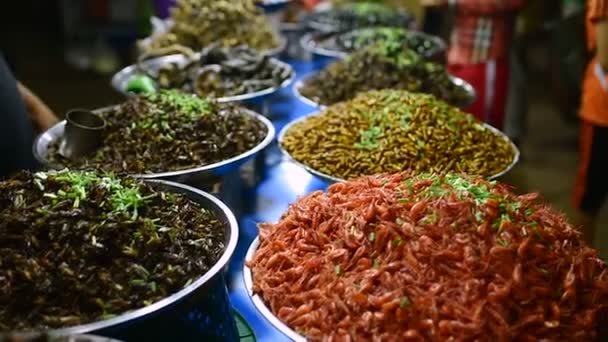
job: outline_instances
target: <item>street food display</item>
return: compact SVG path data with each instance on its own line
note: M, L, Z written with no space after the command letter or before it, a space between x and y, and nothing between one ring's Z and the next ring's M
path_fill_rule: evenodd
M91 172L62 170L36 173L22 173L0 184L0 311L0 331L42 330L68 327L106 319L150 305L182 289L203 275L217 262L225 247L225 226L213 213L182 194L159 189L135 179Z
M161 32L140 43L141 54L140 58L143 59L179 53L187 55L192 55L203 48L212 44L217 43L224 47L232 47L245 44L259 51L270 51L280 46L279 38L272 28L271 24L256 5L256 0L177 0L176 4L171 13L171 23L165 33Z
M108 109L101 114L108 124L101 145L92 155L76 160L64 158L59 152L59 140L50 146L48 158L52 163L79 169L87 169L91 168L119 173L136 174L145 174L181 170L202 166L226 160L246 152L258 146L269 134L267 126L255 115L245 109L232 105L220 105L211 100L197 97L174 90L169 90L133 98L122 104Z
M363 93L351 100L333 105L316 115L308 116L289 125L279 139L280 145L291 158L308 168L335 179L352 179L360 176L407 170L414 170L422 172L462 172L492 178L510 168L517 159L517 149L503 134L478 121L472 116L429 95L396 90L382 90Z
M446 71L443 65L427 61L417 53L400 43L388 41L380 41L375 44L353 53L346 59L337 61L318 73L306 79L298 92L307 98L322 105L329 105L351 99L361 92L383 89L399 89L432 94L441 99L454 105L467 105L471 103L473 94L467 88L455 83L453 79Z
M548 340L581 341L605 339L608 302L608 268L596 251L585 244L580 234L564 217L541 202L536 194L516 195L505 185L475 177L454 174L404 173L371 176L332 185L326 192L317 191L296 200L277 222L260 224L260 243L248 264L253 278L253 293L261 298L269 311L295 333L311 341L346 340L411 341L434 340Z

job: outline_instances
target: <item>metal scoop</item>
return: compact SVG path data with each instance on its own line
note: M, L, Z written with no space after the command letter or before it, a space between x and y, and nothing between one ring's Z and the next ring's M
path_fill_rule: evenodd
M59 147L59 153L64 157L70 159L77 159L93 152L99 147L103 139L103 135L106 125L105 120L98 115L88 110L78 109L69 111L66 115L66 122L64 135Z

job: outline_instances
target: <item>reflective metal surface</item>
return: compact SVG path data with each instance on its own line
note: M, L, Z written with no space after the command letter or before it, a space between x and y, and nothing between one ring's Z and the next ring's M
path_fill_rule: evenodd
M69 110L65 117L66 121L64 136L60 144L58 151L63 157L70 159L77 159L85 156L93 152L99 147L103 140L103 135L106 125L105 120L92 111L80 109Z
M186 56L179 54L165 56L149 59L136 64L131 65L124 68L118 72L112 77L111 84L115 90L126 96L135 96L135 94L127 91L127 85L132 78L138 75L144 74L139 70L145 70L148 72L155 74L164 66L174 63L181 66L185 65L188 61ZM270 62L278 67L285 68L291 71L291 76L280 84L280 86L265 89L255 92L238 95L216 98L219 103L252 101L258 100L274 93L280 89L289 86L295 78L295 73L290 65L275 58L271 58Z
M303 79L298 81L293 85L293 93L295 97L304 103L312 107L323 109L327 107L323 105L322 105L311 99L301 94L300 90L303 86L306 81L306 78Z
M306 341L306 338L294 331L275 316L265 304L262 298L258 295L253 293L253 276L250 268L245 265L243 272L245 286L250 297L257 310L277 329L282 333L294 341L298 342L302 342ZM258 236L252 243L247 252L246 258L246 262L252 259L260 243Z
M236 170L269 145L273 140L275 136L275 130L273 124L265 117L247 109L243 109L244 113L253 117L264 124L267 129L267 135L262 142L252 149L246 152L226 160L215 163L193 168L183 170L162 172L163 173L136 174L132 176L144 179L165 179L183 183L194 184L201 180L215 177L222 176ZM55 165L48 160L49 145L61 139L64 133L66 121L61 121L50 129L38 136L34 142L33 151L34 155L39 162L48 168L57 169L62 169L63 165ZM110 108L104 108L96 111L103 116L103 112Z
M283 128L279 133L277 138L281 152L292 162L300 166L327 184L331 184L337 182L344 181L344 179L326 174L314 169L313 168L295 160L281 145L281 141L288 130L294 125L308 118L310 116L306 116L295 120L283 127ZM516 145L502 132L487 124L483 123L484 127L503 139L509 143L514 154L513 159L509 165L505 167L505 169L491 176L487 177L487 179L492 180L499 178L507 173L518 163L520 156L520 152ZM317 115L320 113L314 113L313 115Z

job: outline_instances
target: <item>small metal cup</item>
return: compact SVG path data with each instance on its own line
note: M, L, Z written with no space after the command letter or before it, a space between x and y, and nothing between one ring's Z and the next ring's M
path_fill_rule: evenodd
M106 125L105 120L98 115L88 110L78 109L69 111L66 115L66 122L64 136L59 148L59 153L63 156L69 159L77 159L93 152L99 147L103 139L103 135Z

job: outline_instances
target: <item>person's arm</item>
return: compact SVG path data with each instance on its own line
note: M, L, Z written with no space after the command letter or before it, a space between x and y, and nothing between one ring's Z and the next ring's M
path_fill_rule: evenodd
M603 20L595 23L597 46L597 59L601 66L602 66L603 70L608 71L608 19Z
M460 12L465 13L469 13L481 15L493 15L498 13L509 12L516 10L522 6L523 6L525 0L421 0L422 6L447 6Z
M53 112L40 98L24 85L19 82L17 84L19 92L26 106L28 112L31 116L31 119L40 131L44 131L51 127L59 121Z

